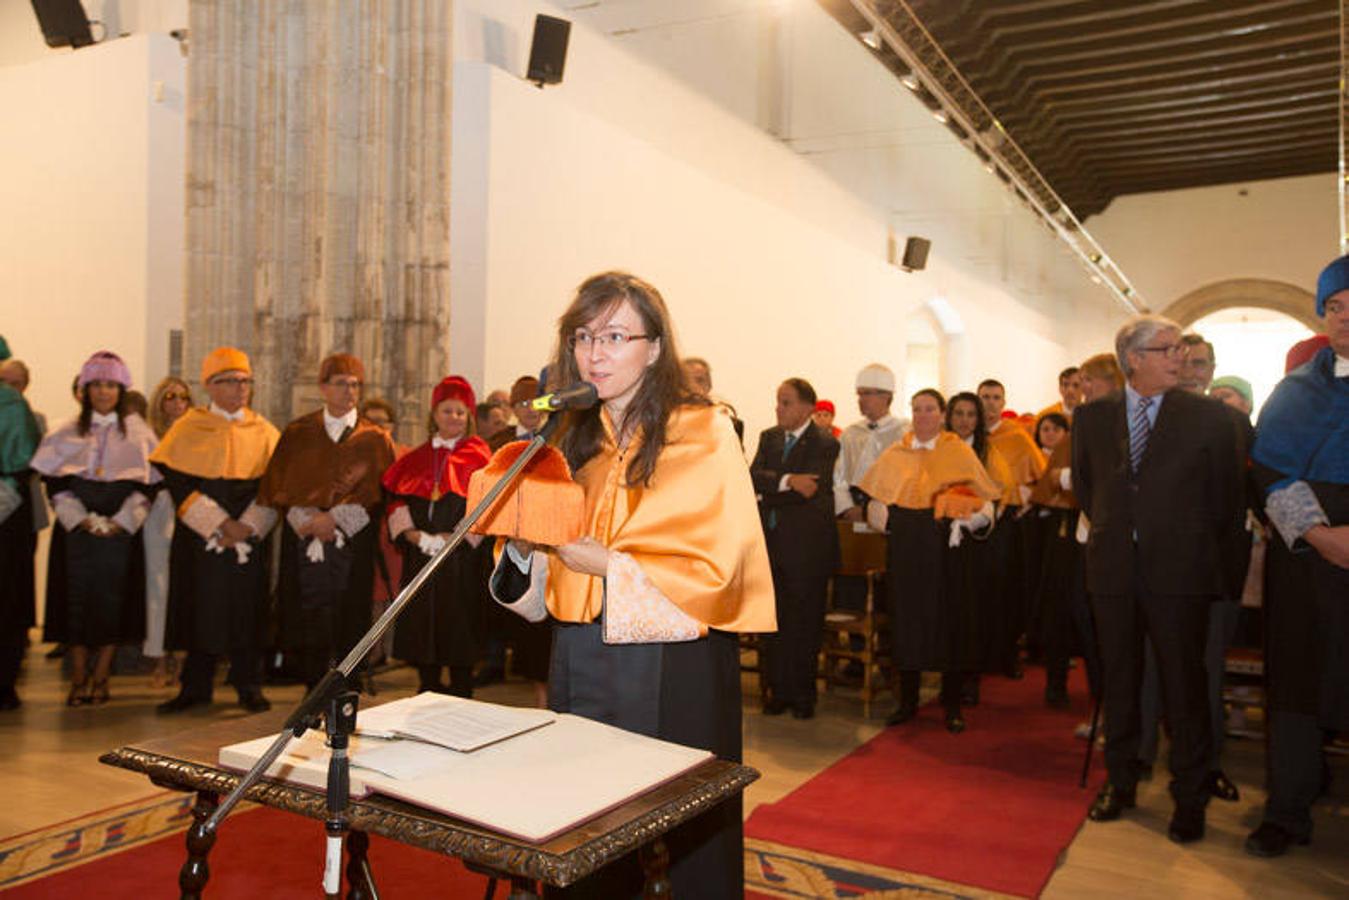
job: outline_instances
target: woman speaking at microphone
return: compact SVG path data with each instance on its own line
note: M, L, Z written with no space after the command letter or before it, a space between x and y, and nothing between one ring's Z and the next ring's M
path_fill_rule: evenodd
M600 405L566 412L554 439L585 492L585 530L580 539L552 549L509 541L492 579L493 597L533 622L550 614L557 621L549 681L549 707L675 743L705 749L733 762L741 759L741 701L737 633L776 630L770 569L749 473L727 412L686 389L666 304L655 287L630 274L609 271L586 279L561 317L550 381L554 389L582 381L596 385ZM666 835L675 897L743 897L743 842L740 802L722 804ZM617 897L641 895L642 873L636 859L628 857L572 887L573 896Z

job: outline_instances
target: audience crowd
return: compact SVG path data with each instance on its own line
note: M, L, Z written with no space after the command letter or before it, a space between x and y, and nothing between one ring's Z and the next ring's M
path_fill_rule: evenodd
M1248 852L1271 857L1311 838L1311 804L1324 787L1322 741L1349 721L1349 605L1349 260L1348 256L1329 265L1318 283L1317 312L1326 323L1324 339L1289 353L1289 372L1252 426L1252 386L1234 373L1218 378L1213 345L1160 316L1139 316L1119 330L1115 347L1060 372L1056 402L1028 415L1043 397L1016 398L993 376L948 397L930 387L911 394L897 417L895 373L876 362L860 368L854 382L858 419L836 428L837 407L803 377L788 377L776 388L775 426L760 433L749 467L771 565L778 629L757 638L763 714L813 718L827 608L858 610L867 592L863 579L838 575L841 535L884 535L888 670L897 703L886 724L899 728L919 716L922 673L940 675L939 708L951 734L977 727L982 679L1025 677L1027 663L1043 667L1043 703L1066 709L1075 658L1102 724L1108 780L1089 812L1095 821L1115 820L1136 804L1136 784L1151 775L1163 726L1169 738L1173 841L1202 839L1207 802L1240 795L1222 766L1225 658L1237 635L1266 653L1270 795L1263 821L1246 842ZM528 436L544 418L529 402L547 388L546 375L525 375L481 402L464 377L445 377L426 400L425 421L399 423L390 403L363 395L367 374L360 358L335 352L315 372L323 405L279 429L249 407L254 369L243 350L219 347L201 362L202 398L175 376L138 395L126 364L112 351L93 353L74 380L74 414L53 427L24 401L30 370L0 341L0 710L20 707L16 684L35 615L35 537L51 527L42 636L69 659L68 706L106 705L118 646L138 646L155 685L178 690L157 707L166 716L212 702L220 662L244 710L265 711L264 683L295 679L312 688L439 549L465 514L469 477L506 444ZM474 535L452 554L351 681L373 691L372 670L396 659L416 668L421 689L463 696L511 671L535 684L537 703L546 703L550 626L503 614L488 592L492 550ZM729 411L743 442L743 423L714 391L710 363L686 356L683 388ZM1252 611L1247 576L1254 545L1265 555L1264 609Z

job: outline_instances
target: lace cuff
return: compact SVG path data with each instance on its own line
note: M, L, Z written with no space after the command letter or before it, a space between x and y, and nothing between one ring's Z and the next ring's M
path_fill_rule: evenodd
M301 536L301 529L309 523L318 511L316 507L302 507L296 506L288 509L286 515L286 520L297 536Z
M692 641L705 635L705 628L676 605L652 583L635 560L629 555L615 551L610 553L610 562L605 582L605 608L603 620L603 639L606 644L641 644Z
M1305 481L1295 481L1282 488L1272 491L1266 499L1266 510L1272 522L1290 549L1312 526L1329 524L1329 520L1311 488Z
M333 517L339 529L349 537L353 537L369 524L370 518L365 508L357 504L346 503L335 506L329 512Z
M149 503L144 495L137 492L129 495L124 501L116 514L111 517L111 522L115 524L128 534L135 534L141 528L149 514Z
M414 528L414 523L407 505L400 505L388 515L388 528L391 539L397 539L399 535Z
M229 518L228 514L211 498L199 492L193 492L179 507L177 511L178 516L187 527L204 539L210 539Z
M58 520L67 532L76 530L88 516L88 511L81 501L72 493L64 491L55 495L51 500Z
M248 527L253 531L256 538L260 540L268 534L276 522L277 514L275 510L269 507L261 505L254 500L239 517L240 523Z

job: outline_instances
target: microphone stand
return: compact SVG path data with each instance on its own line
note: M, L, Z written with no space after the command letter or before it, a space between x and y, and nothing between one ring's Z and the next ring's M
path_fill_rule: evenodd
M463 517L444 545L413 578L341 662L326 675L293 710L274 741L206 820L192 825L187 842L202 849L202 858L213 843L220 823L281 755L287 745L326 718L330 759L326 796L329 815L325 825L328 837L325 857L324 888L327 896L335 897L339 886L342 840L347 830L345 818L349 787L348 736L356 730L357 694L347 690L347 678L394 623L410 601L466 537L471 528L514 481L556 428L562 416L555 414L529 438L528 446L473 510Z

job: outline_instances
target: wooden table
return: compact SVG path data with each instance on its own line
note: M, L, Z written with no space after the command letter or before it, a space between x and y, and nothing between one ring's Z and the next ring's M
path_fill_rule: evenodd
M648 896L670 897L669 881L665 876L666 853L661 837L676 826L733 797L760 776L753 768L714 759L667 783L629 801L542 844L533 844L378 794L350 802L345 815L351 829L347 868L350 899L373 898L365 854L370 833L462 859L471 868L494 877L510 878L513 898L536 897L536 881L560 887L569 885L614 861L640 849L646 869ZM265 714L215 723L168 737L127 744L100 757L102 763L146 774L158 786L197 793L193 814L199 824L209 817L221 798L239 783L239 774L217 766L219 747L280 732L286 711L276 710ZM318 791L265 778L246 793L245 799L322 821L327 818L324 794ZM206 858L211 842L195 847L189 830L188 860L178 878L183 898L198 898L207 880Z

